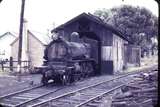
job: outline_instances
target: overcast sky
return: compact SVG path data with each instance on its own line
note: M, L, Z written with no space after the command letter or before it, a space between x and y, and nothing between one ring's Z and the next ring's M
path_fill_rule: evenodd
M62 24L83 12L88 12L93 13L95 10L105 8L109 9L110 8L121 5L126 4L128 4L134 6L144 7L150 10L154 15L158 16L158 3L153 0L123 0L125 1L119 0L26 0L25 11L25 17L28 21L28 25L29 29L41 32L46 33L48 28L51 28L55 22L55 26ZM21 0L3 0L0 4L0 35L8 31L10 31L19 32L20 14Z

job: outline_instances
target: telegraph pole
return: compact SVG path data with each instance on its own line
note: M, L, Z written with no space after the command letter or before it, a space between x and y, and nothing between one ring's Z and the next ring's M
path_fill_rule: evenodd
M24 12L25 4L25 0L22 0L21 9L20 17L20 21L19 34L19 42L18 55L18 63L17 70L20 74L21 72L21 64L22 50L22 44L23 40L22 42L23 36L23 22Z

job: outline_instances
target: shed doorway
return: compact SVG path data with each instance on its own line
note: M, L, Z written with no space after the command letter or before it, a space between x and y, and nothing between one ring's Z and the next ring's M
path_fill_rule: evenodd
M93 32L78 32L80 37L80 38L84 38L86 43L89 43L90 44L92 49L91 50L91 58L97 59L96 60L97 65L97 69L96 72L95 70L96 74L101 74L101 61L102 63L101 58L101 41L99 37Z

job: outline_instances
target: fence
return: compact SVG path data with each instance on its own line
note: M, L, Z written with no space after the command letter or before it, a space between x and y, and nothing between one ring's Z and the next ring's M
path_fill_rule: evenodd
M17 69L18 61L13 61L11 57L10 60L1 60L0 63L0 69L3 71L17 71ZM21 61L21 69L24 73L25 72L29 71L30 65L30 61Z
M139 46L129 45L127 45L126 49L126 53L125 58L126 56L126 62L132 64L140 66L141 64L140 60L141 56L141 51Z

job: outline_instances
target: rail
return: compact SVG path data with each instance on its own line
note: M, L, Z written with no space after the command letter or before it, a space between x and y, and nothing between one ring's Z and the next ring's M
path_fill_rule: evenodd
M0 102L0 103L2 106L13 107L21 107L21 106L33 101L37 100L37 99L41 98L50 94L58 91L64 88L65 87L59 87L61 88L57 87L53 88L55 89L49 90L44 90L48 92L42 93L42 94L30 99L24 98L22 98L27 100L20 102L19 103L15 105L16 104L11 105L13 104L9 104L2 102ZM1 100L5 100L9 98L18 97L15 95L19 95L17 96L22 95L27 93L31 93L35 91L35 89L38 89L43 87L43 85L41 85L31 88L29 88L19 91L13 93L0 97Z
M92 88L105 83L119 79L127 76L139 73L143 72L147 72L148 72L148 68L147 71L146 70L145 68L144 70L140 71L132 72L119 76L109 80L103 81L99 83L85 87L84 87L80 89L78 89L74 91L63 94L59 96L48 99L43 101L36 104L31 105L28 107L34 107L42 105L53 101L53 100L57 100L64 97L69 96L76 93L87 89ZM115 87L117 88L121 86L122 85ZM109 92L112 90L113 90L112 88ZM79 107L81 105L80 103ZM105 94L104 92L103 94Z

